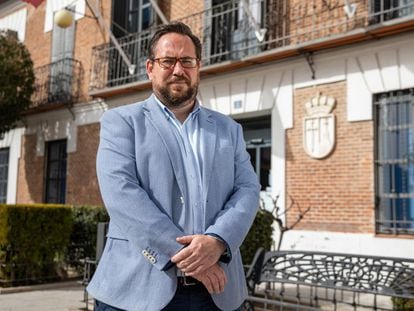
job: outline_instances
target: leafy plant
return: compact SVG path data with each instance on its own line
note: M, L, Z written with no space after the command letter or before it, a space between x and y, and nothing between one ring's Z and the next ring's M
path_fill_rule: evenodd
M109 217L106 211L103 207L91 206L74 206L72 209L72 213L73 225L69 243L65 253L65 261L75 268L79 272L83 269L83 264L82 260L87 257L91 258L95 258L97 231L97 222L109 222Z
M31 96L34 91L34 79L33 64L28 51L24 45L7 32L0 32L0 121L0 138L8 131L14 128L22 118L22 113L30 106L31 100Z
M244 265L245 264L250 264L258 248L262 247L266 250L270 250L272 243L272 237L273 227L272 229L273 218L271 213L265 210L259 210L252 226L240 249Z
M72 227L72 219L70 207L62 205L42 204L26 204L10 205L0 204L0 281L6 285L36 282L41 280L54 279L64 276L60 274L62 272L63 258L64 251L69 242L69 238Z

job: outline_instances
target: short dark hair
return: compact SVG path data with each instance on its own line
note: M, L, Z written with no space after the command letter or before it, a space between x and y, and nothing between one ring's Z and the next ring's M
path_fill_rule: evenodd
M154 34L149 43L148 52L149 59L153 59L155 56L155 47L160 38L164 35L170 33L175 33L187 36L191 39L195 47L196 57L201 61L201 52L202 48L201 43L198 37L193 34L189 26L181 22L172 22L174 23L167 24L160 27L157 30Z

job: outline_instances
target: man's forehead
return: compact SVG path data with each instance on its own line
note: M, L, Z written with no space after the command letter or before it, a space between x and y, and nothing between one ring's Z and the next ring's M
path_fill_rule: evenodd
M186 53L186 54L190 53L193 55L184 55L187 56L195 56L196 53L194 44L191 39L191 38L186 35L175 33L169 33L164 35L160 38L155 46L155 53L175 52L179 52L178 51Z

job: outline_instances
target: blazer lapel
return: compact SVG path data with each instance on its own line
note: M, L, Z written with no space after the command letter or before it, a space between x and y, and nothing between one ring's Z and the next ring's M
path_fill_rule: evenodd
M166 117L163 112L158 105L153 95L144 103L145 114L151 122L154 127L158 133L166 148L177 180L178 185L182 194L182 195L186 196L185 188L184 169L181 154L176 138L171 130Z
M200 134L200 138L202 143L203 161L203 166L202 170L203 174L203 178L204 200L205 202L207 195L208 191L208 187L210 183L211 174L213 166L215 155L216 144L217 134L216 124L209 111L201 107L199 118Z

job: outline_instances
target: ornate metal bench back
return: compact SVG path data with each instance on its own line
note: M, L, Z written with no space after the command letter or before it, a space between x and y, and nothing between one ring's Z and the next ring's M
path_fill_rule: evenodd
M370 293L397 297L414 298L414 260L398 258L367 256L348 254L316 252L284 251L265 252L259 279L256 284L265 282L280 283L302 284L328 288L333 288L365 293Z

